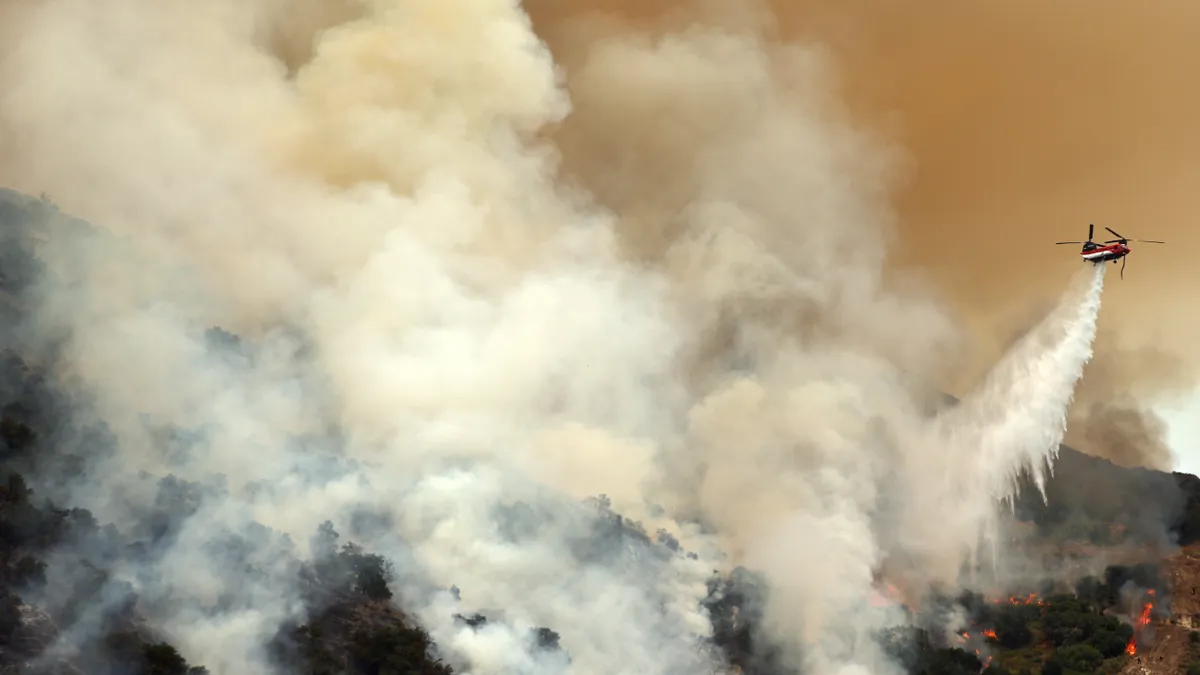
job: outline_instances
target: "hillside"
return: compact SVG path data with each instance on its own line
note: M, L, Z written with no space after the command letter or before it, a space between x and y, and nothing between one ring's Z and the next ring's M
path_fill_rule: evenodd
M132 575L139 562L163 556L211 487L151 473L129 478L156 507L122 530L75 505L64 480L104 453L110 438L106 428L78 428L71 413L75 402L71 388L54 373L55 345L33 342L24 329L33 281L40 272L35 245L50 234L46 222L84 229L89 225L63 216L48 202L0 190L0 306L6 327L0 351L0 667L4 672L193 675L205 672L206 664L188 664L155 620L160 607L136 593L135 585L155 582ZM1194 626L1200 629L1200 545L1200 480L1193 475L1124 468L1064 447L1047 488L1047 503L1028 484L1014 505L1013 532L1020 545L1037 556L1044 574L1018 596L933 598L913 609L914 629L895 629L879 637L912 674L988 673L1180 672L1196 659ZM283 672L316 674L451 673L461 670L451 647L436 644L393 589L405 569L340 534L362 530L351 523L334 525L332 515L312 536L317 554L311 560L293 552L281 560L260 560L246 540L222 541L224 561L270 589L281 583L300 590L301 609L270 641L267 659ZM771 592L756 573L740 568L710 580L706 602L714 638L705 644L744 675L785 675L779 649L760 630L761 611ZM610 555L661 556L687 555L670 536L650 534L611 510L603 494L592 501L592 538L580 544ZM527 630L531 672L563 672L571 660L552 625ZM505 620L502 608L456 616L460 626L480 633ZM215 597L213 612L243 610L253 598ZM955 602L968 609L965 626L950 625L943 608ZM214 327L208 336L216 343L236 343L238 338ZM261 527L253 536L271 540L278 535ZM1149 603L1146 629L1136 622Z

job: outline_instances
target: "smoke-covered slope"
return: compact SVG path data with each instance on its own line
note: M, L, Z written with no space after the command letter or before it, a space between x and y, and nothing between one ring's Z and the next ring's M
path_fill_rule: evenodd
M20 472L36 489L30 499L18 478L10 478L4 510L6 577L11 616L7 663L92 672L182 673L188 665L169 645L177 631L157 624L163 615L179 617L168 585L174 578L193 585L206 575L235 575L251 588L217 584L209 604L196 606L209 630L235 630L241 614L254 609L262 593L287 593L296 606L262 642L260 661L290 672L367 673L389 668L435 673L466 664L459 654L475 654L496 639L522 645L522 662L504 661L509 672L556 672L573 661L556 627L523 624L500 604L475 602L456 588L428 588L442 599L417 598L417 606L437 606L456 629L431 639L421 626L429 619L405 612L414 598L391 590L412 586L419 568L403 557L381 557L346 543L330 522L311 534L310 555L292 547L281 534L248 521L242 530L206 530L197 548L179 549L220 483L193 483L156 471L128 478L118 499L146 503L126 528L116 529L83 510L55 510L75 505L73 475L111 452L112 438L99 427L80 428L71 412L80 401L69 380L53 370L56 345L30 340L28 307L37 300L38 246L65 231L91 230L91 225L64 217L51 204L6 191L0 194L3 235L3 297L7 314L4 414L4 470ZM1200 525L1187 517L1200 511L1200 492L1182 492L1168 474L1123 468L1061 448L1054 474L1045 479L1048 508L1026 472L1015 516L1036 523L1043 542L1088 541L1120 524L1139 547L1195 537ZM744 673L767 675L798 672L767 622L771 577L741 568L707 580L701 598L711 628L697 628L698 654L741 667ZM648 571L677 557L694 558L666 531L655 535L612 512L605 497L580 512L589 525L573 529L570 551L584 570L589 559ZM341 521L350 535L384 542L396 523L387 515L363 510L326 514ZM537 504L514 500L496 522L519 543L534 522L551 523L562 515L536 512ZM929 644L896 658L917 671L959 647L933 633ZM233 334L209 330L207 342L230 358L245 358L245 345ZM187 437L165 429L156 441L181 452ZM988 656L1007 658L1003 645L990 645ZM976 612L972 621L994 623L998 617ZM59 507L42 506L45 495L53 496ZM1194 477L1177 477L1190 489ZM884 641L885 653L901 647Z
M163 3L146 0L46 0L3 9L0 180L45 191L96 228L36 210L38 276L24 295L27 317L13 338L56 386L55 448L29 474L39 493L81 506L140 547L117 567L143 613L187 658L223 675L269 671L279 628L313 621L312 581L297 568L330 557L322 523L394 563L393 600L436 642L447 665L478 672L721 673L708 604L713 570L755 569L769 588L759 624L779 664L814 675L899 674L904 665L870 635L909 619L898 604L874 602L889 582L909 597L1009 583L1014 560L1000 543L1003 500L1017 475L1054 458L1068 401L1091 351L1103 269L1089 268L960 408L930 419L912 380L955 370L969 340L935 293L913 278L891 279L887 265L896 217L891 197L904 156L845 114L820 45L774 41L755 3L725 2L729 20L689 25L661 37L616 35L590 42L585 65L566 78L520 4L464 0ZM569 139L605 149L619 171L563 172ZM530 638L552 628L569 664ZM612 524L638 520L649 535ZM489 615L487 626L455 617Z
M170 474L139 472L124 487L143 491L150 502L121 529L76 506L77 476L112 454L114 439L101 420L84 428L78 425L79 392L56 369L58 345L32 339L37 281L45 272L37 251L51 236L92 231L92 225L64 216L48 202L0 188L0 294L5 320L0 358L0 664L4 672L175 675L209 672L202 665L193 667L177 652L178 635L155 619L173 602L172 579L201 584L205 575L236 574L243 582L211 598L211 622L227 616L229 629L236 630L239 612L245 612L285 574L292 576L286 587L298 590L296 612L271 635L262 636L262 663L276 664L286 672L331 673L406 672L437 674L452 672L436 658L436 649L417 621L390 603L395 576L392 563L341 538L328 521L315 531L311 558L296 553L284 535L251 522L245 531L210 531L200 550L180 552L176 548L190 518L203 509L205 498L220 486L188 482ZM553 632L531 636L532 652L554 651ZM208 334L214 344L228 349L238 341L218 329ZM171 444L169 432L158 440ZM177 617L180 607L166 609Z

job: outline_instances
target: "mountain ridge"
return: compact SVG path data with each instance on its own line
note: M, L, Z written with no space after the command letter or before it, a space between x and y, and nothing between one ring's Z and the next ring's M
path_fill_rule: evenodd
M81 446L99 452L106 442L104 430L59 428L70 404L69 394L56 390L50 374L39 367L54 347L32 343L21 330L9 330L0 346L0 472L0 560L5 588L0 598L0 664L23 672L142 673L160 675L201 675L204 665L191 665L138 610L139 602L129 583L113 576L105 566L132 556L151 555L193 511L198 487L168 475L156 482L160 508L133 532L119 533L84 510L45 500L43 494L60 501L71 495L54 489L58 479L79 470ZM304 620L287 623L269 646L270 661L285 671L317 674L411 672L443 675L453 671L428 633L397 604L387 583L396 575L389 561L350 542L329 547L320 559L295 561L295 572L306 591ZM1055 543L1081 542L1107 552L1130 542L1150 559L1164 560L1200 539L1200 478L1186 473L1124 467L1063 445L1046 486L1047 502L1027 478L1013 504L1014 521L1032 527L1037 538ZM790 674L780 648L758 630L765 596L755 572L739 568L711 579L707 602L715 643L725 661L747 675ZM36 246L50 234L44 226L53 216L76 228L90 224L60 213L50 200L0 188L0 311L8 326L19 326L27 303L24 296L38 273ZM937 645L927 635L908 656L915 672L942 673L971 672L973 655L954 645ZM610 509L601 495L593 504L599 521L616 525L607 535L674 550L669 541L654 539ZM538 627L527 637L531 650L542 658L570 662L552 627ZM71 589L53 591L54 576L61 573L63 551L71 551L69 564L87 572L74 575ZM460 624L476 631L497 619L481 613L458 617ZM76 630L86 620L85 639L63 639L62 626ZM106 597L100 616L83 619L100 596ZM317 534L336 542L339 536L328 521ZM1106 650L1108 626L1096 634L1098 649ZM69 436L75 450L63 452L57 445ZM1002 620L985 612L975 616L982 623ZM1059 649L1036 657L1054 661ZM1121 574L1108 581L1113 595ZM1175 587L1195 579L1172 579Z

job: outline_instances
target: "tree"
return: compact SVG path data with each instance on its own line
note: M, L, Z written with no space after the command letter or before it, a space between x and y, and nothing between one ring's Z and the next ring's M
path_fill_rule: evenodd
M1063 670L1079 673L1091 673L1095 671L1104 659L1100 652L1090 645L1084 644L1075 644L1060 649L1055 652L1049 661L1057 661Z
M994 630L996 634L996 641L1003 647L1007 649L1018 649L1028 645L1032 641L1033 637L1023 612L1018 611L1006 607L996 618Z
M1117 623L1117 627L1105 626L1096 631L1088 638L1086 643L1092 646L1105 658L1113 658L1123 653L1125 648L1133 634L1133 628L1126 624L1120 623L1113 619L1112 623Z
M373 626L353 632L351 650L352 658L359 671L368 675L382 675L390 673L402 673L414 675L452 675L452 670L446 665L428 658L432 643L428 634L420 627L392 626Z
M394 575L392 564L380 555L363 553L359 547L347 543L343 548L342 554L352 572L353 578L353 589L358 592L373 600L390 600L393 596L388 584Z
M317 532L310 540L310 545L312 549L314 561L319 563L335 556L337 552L337 543L339 536L331 521L326 520L319 525Z
M940 649L930 652L925 652L917 668L912 671L915 675L977 675L981 670L983 665L977 656L960 648Z
M146 675L187 675L189 669L186 661L173 646L165 643L143 645L143 655Z

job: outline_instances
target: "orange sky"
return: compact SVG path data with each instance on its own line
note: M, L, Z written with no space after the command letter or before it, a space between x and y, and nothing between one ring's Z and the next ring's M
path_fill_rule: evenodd
M1088 221L1110 226L1128 237L1166 240L1168 245L1134 244L1123 282L1113 269L1106 287L1095 360L1080 388L1076 419L1092 404L1126 391L1143 396L1192 385L1200 360L1190 347L1200 324L1190 306L1200 298L1200 268L1187 253L1200 247L1200 107L1200 3L1177 0L1138 4L1113 0L1008 1L1001 3L968 3L945 0L780 0L770 3L776 40L815 40L827 45L836 59L843 97L856 118L902 144L914 161L909 183L894 196L904 238L892 254L895 265L920 267L959 308L983 326L982 337L1000 344L1037 308L1057 295L1078 265L1077 246L1054 246L1053 241L1086 238ZM593 34L675 27L694 21L716 24L747 20L746 3L716 0L526 0L526 6L569 76ZM1125 433L1161 437L1161 429L1125 429ZM1103 427L1099 436L1119 432Z

